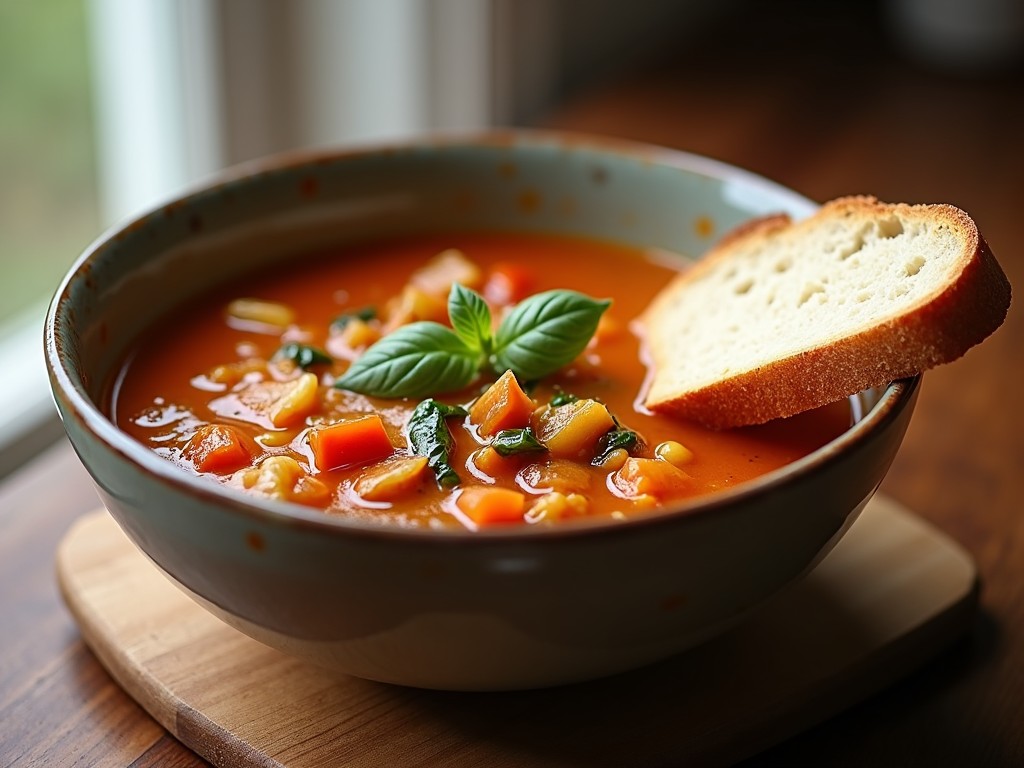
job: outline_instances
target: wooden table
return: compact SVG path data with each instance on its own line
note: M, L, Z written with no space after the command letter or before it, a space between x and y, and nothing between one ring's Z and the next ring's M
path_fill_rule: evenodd
M783 32L769 54L761 40L717 36L732 43L693 52L577 96L545 119L545 125L645 140L705 154L753 169L819 200L849 193L872 193L887 200L949 201L974 215L1015 286L1024 285L1024 92L1018 79L950 79L919 71L883 52L859 49L857 28L823 37L833 50L787 46ZM960 541L978 561L983 581L982 610L970 637L910 678L848 712L751 761L751 765L1024 765L1024 518L1020 514L1024 488L1024 426L1018 394L1024 381L1024 310L1017 301L1003 329L962 360L928 374L906 442L881 489ZM114 684L83 644L58 595L52 571L55 545L73 519L99 504L89 481L70 449L62 443L0 487L0 764L201 766L202 761L171 738ZM848 60L833 53L853 50Z

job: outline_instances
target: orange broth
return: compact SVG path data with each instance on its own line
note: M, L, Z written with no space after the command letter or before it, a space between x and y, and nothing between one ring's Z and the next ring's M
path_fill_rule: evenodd
M487 523L464 513L457 500L472 485L507 488L523 495L522 512L510 519L536 524L583 514L621 517L737 485L796 460L839 435L852 421L848 401L763 426L719 432L645 411L637 405L646 374L633 322L675 271L665 258L637 249L569 237L494 233L463 233L448 236L423 236L376 243L293 261L206 296L143 334L111 388L110 411L119 427L183 469L221 483L322 508L326 514L353 516L397 525L475 528ZM310 445L310 430L318 425L379 413L388 438L399 458L410 453L404 427L416 400L387 400L349 393L331 386L363 348L345 346L330 323L342 313L367 306L383 309L402 292L412 274L448 248L456 248L481 271L480 292L491 301L495 319L500 319L508 288L536 292L564 287L613 302L586 351L575 361L527 390L539 409L560 391L599 401L623 425L643 438L633 455L653 459L657 445L672 440L688 448L693 457L680 467L687 481L667 495L621 494L609 466L592 466L589 455L579 456L564 494L580 503L547 505L545 514L536 513L538 500L551 491L551 484L523 482L531 467L549 461L543 454L504 457L481 470L478 451L489 441L460 417L446 420L456 443L451 462L462 480L456 489L440 488L429 471L385 501L364 499L352 489L369 462L336 468L318 467ZM282 427L269 422L257 400L239 393L261 381L292 382L303 370L278 370L267 364L283 342L300 341L332 352L333 363L309 368L318 376L317 405ZM186 446L204 424L224 424L240 435L244 456L202 468ZM282 329L227 317L225 308L238 297L253 297L283 304L294 310L294 320ZM254 471L269 456L292 457L304 476L283 480L277 494ZM436 395L444 403L470 405L498 376L484 375L465 391Z

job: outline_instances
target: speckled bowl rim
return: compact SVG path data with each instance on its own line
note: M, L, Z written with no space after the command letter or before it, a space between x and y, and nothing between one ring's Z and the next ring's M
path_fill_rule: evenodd
M408 140L331 149L291 151L234 166L131 219L113 226L93 241L68 270L48 307L44 330L45 360L55 400L62 397L70 413L101 444L155 479L219 507L226 512L272 524L303 527L334 536L450 542L543 542L575 537L615 535L689 523L727 511L796 483L836 462L882 431L913 401L920 384L921 375L891 382L860 419L836 438L798 460L735 487L619 520L583 518L563 521L554 526L514 526L476 530L408 528L331 515L294 503L262 499L185 472L120 430L69 376L64 355L57 340L59 327L68 320L62 307L70 301L70 286L83 276L83 270L125 231L138 229L167 207L187 204L191 197L223 186L257 178L264 173L294 171L323 162L415 149L470 147L561 147L614 154L659 165L672 167L717 179L733 181L774 195L805 215L818 208L817 204L792 190L752 172L703 156L634 141L569 132L515 129L422 136Z

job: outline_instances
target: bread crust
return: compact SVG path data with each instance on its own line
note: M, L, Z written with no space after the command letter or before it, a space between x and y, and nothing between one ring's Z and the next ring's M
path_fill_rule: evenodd
M810 218L794 224L775 216L749 224L728 235L695 266L672 281L653 302L640 321L646 332L652 374L644 405L653 411L677 415L717 429L757 424L809 410L955 360L998 328L1006 316L1012 294L1009 282L970 216L952 205L914 205L881 203L871 196L840 198L827 204ZM733 258L740 248L772 248L773 238L797 238L833 220L854 218L876 220L894 215L902 221L924 221L953 230L960 242L959 269L950 279L891 317L862 329L853 327L838 337L689 390L672 387L672 367L684 350L673 349L670 342L676 304L695 281Z

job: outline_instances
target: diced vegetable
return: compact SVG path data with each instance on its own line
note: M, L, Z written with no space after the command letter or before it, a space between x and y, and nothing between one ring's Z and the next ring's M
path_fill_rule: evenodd
M568 458L589 460L595 453L599 439L616 426L605 405L593 399L583 399L555 408L545 408L534 414L532 421L534 431L539 440L547 446L552 455Z
M664 460L678 467L682 467L692 462L694 458L693 452L688 448L677 441L671 440L660 443L655 449L655 456L660 459Z
M336 317L331 323L332 330L340 330L346 328L349 323L357 320L365 323L366 322L376 319L377 315L376 307L368 306L357 309L353 311L344 313Z
M520 264L512 262L502 262L496 264L492 267L486 284L484 288L484 294L488 300L497 305L504 305L519 302L534 291L536 282L535 275L527 268Z
M227 314L232 318L243 321L251 322L283 329L292 324L296 318L293 308L281 303L250 298L240 298L230 302L227 308Z
M366 468L353 484L353 489L357 495L369 501L387 502L403 497L415 491L421 486L427 470L427 458L423 456L394 456Z
M515 473L523 462L519 455L503 456L496 451L493 446L487 445L472 453L471 460L478 470L493 479Z
M583 515L587 513L589 503L586 497L580 494L572 494L566 495L559 492L550 492L537 499L529 508L525 516L526 522L533 523L557 520L572 516Z
M470 486L461 491L456 501L456 505L471 521L480 526L493 524L522 522L525 505L525 495L519 491L489 486Z
M649 496L662 500L685 495L691 488L693 484L692 478L685 472L669 462L658 459L653 459L630 457L619 470L612 475L612 482L621 494L628 498L635 498Z
M324 351L314 346L294 342L281 346L273 356L273 360L289 360L295 363L300 368L305 369L314 365L328 365L333 362L331 357Z
M374 462L392 454L394 450L379 414L372 414L366 416L312 428L309 433L309 443L312 450L317 468L323 471Z
M442 321L446 319L447 311L447 304L446 299L434 294L414 285L407 285L397 299L389 303L387 319L385 326L386 333L392 331L400 326L420 321Z
M354 350L370 346L380 339L382 334L379 327L361 319L356 318L347 323L341 332L341 339L348 348Z
M255 438L257 443L265 448L276 448L288 445L296 437L297 431L293 429L291 430L274 430L265 432L259 435Z
M258 358L252 358L245 360L216 366L206 377L212 382L230 387L240 382L247 374L257 371L263 371L266 367L266 361Z
M242 387L210 404L212 411L265 426L268 420L273 427L282 428L296 425L316 408L319 402L319 381L314 373L303 373L296 379L289 381L254 381L247 383L243 380Z
M242 470L238 477L245 489L272 498L320 507L330 498L330 491L324 483L308 475L300 464L293 457L276 455L267 457L254 468Z
M478 289L482 283L483 275L479 267L467 258L459 249L447 249L438 254L423 267L412 274L410 284L426 293L446 300L453 284L458 283L469 288Z
M488 437L502 430L529 426L531 416L537 404L523 391L512 371L507 371L493 384L470 406L469 413L471 422L477 425L480 436Z
M430 398L419 403L411 415L407 424L407 431L411 448L415 454L427 457L429 466L434 474L439 488L450 488L459 484L460 478L450 463L450 453L454 445L454 441L445 421L448 417L468 415L466 410L460 406L450 406Z
M557 491L567 495L573 493L585 494L589 490L592 476L590 471L584 466L572 461L561 459L555 459L540 463L533 463L523 468L518 474L518 483L536 493L543 493Z
M530 427L520 429L508 429L500 431L493 439L491 445L496 452L502 456L508 456L536 452L542 452L546 450L545 446L537 440Z
M233 427L217 424L211 424L200 427L184 446L181 455L183 459L191 463L197 471L224 474L231 472L250 464L256 451L251 439Z
M605 454L600 461L595 460L591 463L607 470L616 470L621 468L629 457L627 450L623 448L616 448Z
M268 416L275 427L285 427L300 420L313 411L317 404L317 397L319 381L315 374L306 372L293 381L285 383L282 394L270 405Z

